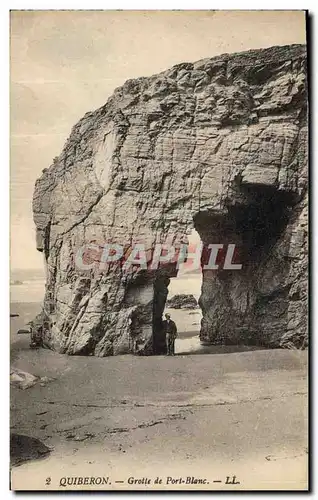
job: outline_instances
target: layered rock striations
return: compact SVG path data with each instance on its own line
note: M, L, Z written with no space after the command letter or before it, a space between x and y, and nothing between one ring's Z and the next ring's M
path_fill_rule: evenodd
M162 344L161 317L165 305L170 278L178 273L174 263L155 270L136 266L123 273L123 266L107 265L102 273L98 262L88 270L76 266L76 257L83 246L102 247L106 243L118 243L128 249L137 242L143 242L150 251L156 243L187 244L187 236L195 227L204 245L236 243L242 270L203 271L200 305L203 315L200 336L202 341L216 343L242 343L276 347L305 347L307 339L307 121L306 48L297 44L224 55L191 63L183 63L152 77L129 80L98 110L86 114L74 127L61 154L36 182L33 204L38 250L44 253L47 274L44 307L43 341L45 345L64 353L104 356L130 352L149 354L159 352Z

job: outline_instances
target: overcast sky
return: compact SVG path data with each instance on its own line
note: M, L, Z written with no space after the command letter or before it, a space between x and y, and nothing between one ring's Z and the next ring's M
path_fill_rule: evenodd
M87 112L104 104L115 88L121 85L129 78L151 75L168 68L177 63L196 60L228 52L234 52L257 48L305 42L305 14L301 11L180 11L170 12L104 11L100 12L78 11L69 12L57 11L16 11L11 14L11 268L41 268L43 264L42 257L35 249L35 236L32 215L32 197L35 180L60 152L72 126Z

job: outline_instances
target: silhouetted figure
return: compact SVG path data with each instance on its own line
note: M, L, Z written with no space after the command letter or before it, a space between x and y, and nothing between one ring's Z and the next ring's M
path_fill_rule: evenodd
M163 321L163 331L164 329L166 339L167 355L171 355L174 356L175 354L175 340L177 336L177 328L175 322L171 320L170 314L166 313L165 316L166 320Z

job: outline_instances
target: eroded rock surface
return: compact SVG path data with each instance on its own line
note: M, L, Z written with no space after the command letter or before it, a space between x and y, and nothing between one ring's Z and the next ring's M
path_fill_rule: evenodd
M180 295L175 295L169 300L166 302L167 307L174 309L194 309L198 307L197 301L196 301L195 297L191 294L178 294Z
M178 274L174 265L156 271L135 269L123 273L121 266L110 266L101 273L98 265L89 271L78 269L75 258L80 248L90 243L103 247L105 243L116 242L129 248L134 242L142 242L151 250L156 243L186 244L188 235L194 227L205 245L212 243L236 243L243 270L204 271L200 304L203 313L201 339L210 342L259 344L271 347L305 347L307 340L307 123L306 47L294 45L224 55L191 63L183 63L155 76L126 81L100 109L86 114L75 126L60 155L36 183L33 206L37 235L37 248L45 254L47 273L46 292L44 303L48 327L44 329L44 344L66 354L92 354L103 356L131 352L146 354L156 352L156 336L161 327L161 316L168 292L169 278Z

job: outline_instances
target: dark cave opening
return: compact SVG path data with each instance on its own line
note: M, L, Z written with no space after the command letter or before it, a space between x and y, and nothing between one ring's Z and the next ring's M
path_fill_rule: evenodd
M281 241L289 241L283 235L290 221L293 206L298 202L293 194L277 190L274 186L253 185L239 185L239 192L226 203L226 210L207 210L197 213L194 219L194 225L200 236L204 246L203 256L201 262L203 266L208 263L210 254L209 244L223 244L223 249L219 251L216 261L218 268L213 270L203 268L203 281L202 292L199 303L203 315L200 336L201 341L213 344L221 343L238 344L258 345L263 336L259 333L265 314L271 315L276 322L276 316L285 314L283 292L279 291L279 297L260 309L259 305L265 292L262 287L269 287L271 273L278 277L281 270L269 269L264 283L259 278L264 272L268 258L271 259L273 249ZM232 262L242 264L241 270L233 271L223 266L227 249L229 244L235 244L235 249ZM264 307L267 311L263 314Z
M294 196L271 187L253 185L240 188L245 198L238 203L227 204L227 215L207 210L199 212L194 218L194 226L200 236L204 246L202 256L202 265L208 263L210 251L208 248L208 244L223 244L224 248L219 251L216 262L221 268L228 243L235 244L235 257L239 263L256 262L261 261L277 241L287 225L291 214L291 208L295 202Z

